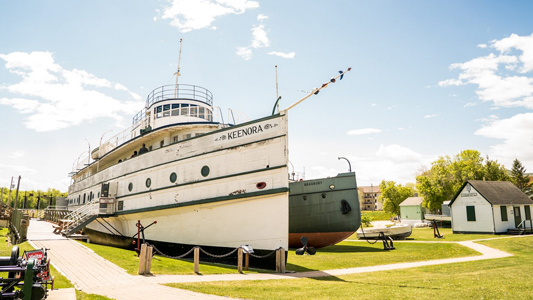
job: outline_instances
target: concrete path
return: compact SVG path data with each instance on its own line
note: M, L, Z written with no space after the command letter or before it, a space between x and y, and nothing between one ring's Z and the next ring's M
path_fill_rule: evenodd
M47 248L51 262L57 270L69 279L75 285L76 289L81 290L87 293L103 295L109 298L120 300L171 299L182 299L215 300L228 298L203 294L167 287L159 284L150 277L130 275L123 269L115 265L96 254L90 249L75 241L67 239L59 235L53 234L52 224L44 221L31 220L28 232L28 239L34 248ZM52 290L51 297L56 295ZM60 300L69 298L56 298Z
M481 255L475 256L383 265L330 270L283 274L232 274L210 275L172 275L134 276L127 274L125 270L100 257L91 250L77 242L53 234L51 224L43 221L31 220L27 237L36 248L45 247L51 249L49 252L52 264L63 274L75 284L76 288L88 293L103 295L107 297L119 300L124 299L201 299L212 300L229 298L191 292L160 285L166 283L180 283L214 281L257 280L291 279L320 277L403 269L416 267L508 257L512 255L508 253L469 241L457 243L470 248L481 253Z

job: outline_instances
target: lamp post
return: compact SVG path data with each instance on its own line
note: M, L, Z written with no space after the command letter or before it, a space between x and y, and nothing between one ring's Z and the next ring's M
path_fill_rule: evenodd
M351 164L349 160L347 158L343 157L338 157L338 161L339 160L343 159L347 161L349 165L349 172L353 172L351 170Z

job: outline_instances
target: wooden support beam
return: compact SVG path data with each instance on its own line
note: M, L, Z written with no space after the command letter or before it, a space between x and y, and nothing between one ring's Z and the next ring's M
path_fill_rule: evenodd
M146 260L147 246L146 244L142 244L141 247L141 249L139 257L139 267L138 274L141 275L145 275L146 265Z
M243 249L244 248L240 247L238 249L238 263L237 261L238 272L241 273L243 272Z
M195 247L194 250L194 272L197 274L199 274L199 267L200 255L200 251L199 247Z

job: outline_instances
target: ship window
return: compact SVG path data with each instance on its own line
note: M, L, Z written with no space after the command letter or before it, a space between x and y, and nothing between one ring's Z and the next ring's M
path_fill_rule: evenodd
M171 115L174 116L179 116L179 112L180 112L179 108L179 104L172 104L172 110Z
M84 192L83 203L84 205L86 201L86 195Z
M160 147L163 147L164 145L164 140L160 141Z
M193 117L198 117L198 106L196 105L191 105L190 110L190 116Z
M100 198L100 192L98 192L98 198Z
M161 118L162 116L161 114L162 110L162 106L158 106L160 107L156 107L154 110L154 114L157 118Z
M128 186L129 193L130 192L131 192L133 188L133 184L130 182Z
M150 188L151 184L151 179L149 178L147 178L145 183L147 188Z
M179 140L179 136L174 136L173 139L173 143L177 143Z
M209 110L207 110L207 120L211 122L212 120L212 112Z
M177 179L177 174L174 172L170 174L170 181L171 183L175 183Z
M183 116L187 116L188 114L188 108L189 104L181 104L181 115Z
M199 107L199 118L205 119L205 108L203 107Z
M170 104L167 104L163 106L163 117L167 117L170 116Z
M207 177L209 175L210 171L209 167L207 166L203 166L201 170L201 173L203 177Z
M185 136L184 134L184 139L188 139L192 137L192 135L190 134L186 134Z

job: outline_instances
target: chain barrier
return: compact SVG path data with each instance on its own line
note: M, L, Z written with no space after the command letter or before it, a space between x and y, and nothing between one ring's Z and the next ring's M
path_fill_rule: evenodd
M187 256L191 253L192 253L195 248L199 248L201 252L209 256L216 258L222 258L227 257L235 253L240 247L238 247L226 254L218 255L213 254L206 251L200 247L196 246L192 248L187 252L181 255L177 256L170 256L165 254L153 245L147 243L148 246L152 246L155 251L160 255L167 258L174 259L181 259ZM260 259L268 257L276 253L276 251L282 248L281 246L279 249L273 250L265 255L259 256L261 255L256 255L252 253L249 253L250 256Z
M255 258L256 258L260 259L268 257L276 253L276 251L282 248L283 247L281 247L277 249L272 251L271 252L267 254L262 256L256 255L252 253L249 253L249 255Z
M235 248L235 249L230 252L226 254L220 255L216 255L209 253L200 247L199 247L201 252L209 256L216 258L223 258L228 256L236 252L240 247Z
M155 251L160 255L167 258L174 259L180 259L185 257L191 253L196 247L191 248L189 251L184 254L177 256L170 256L165 254L158 249L157 249L155 245L152 245L147 243L148 246L152 246Z

